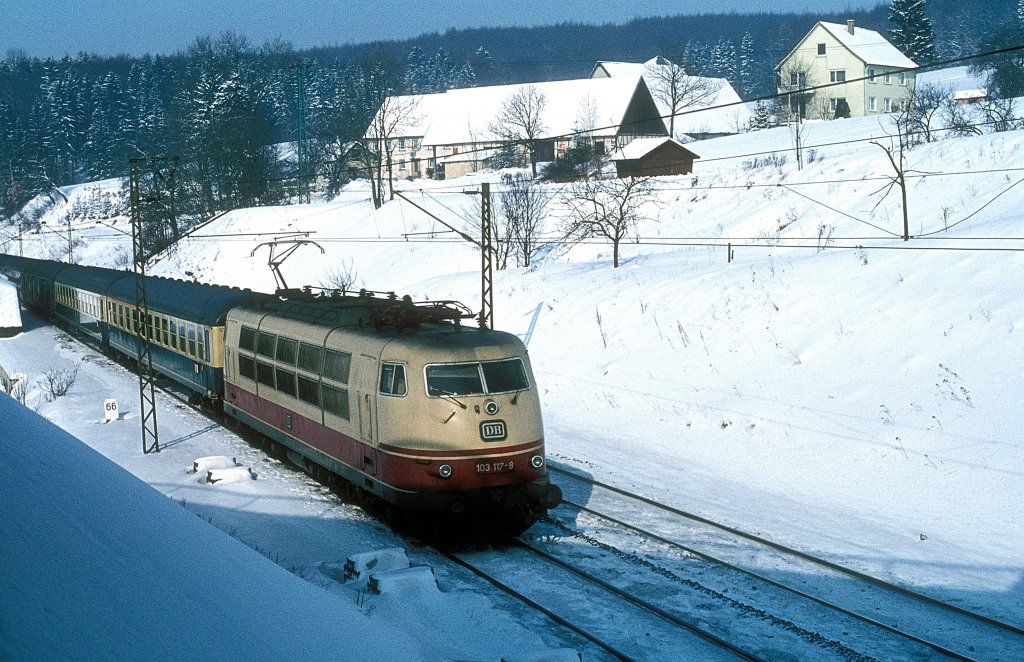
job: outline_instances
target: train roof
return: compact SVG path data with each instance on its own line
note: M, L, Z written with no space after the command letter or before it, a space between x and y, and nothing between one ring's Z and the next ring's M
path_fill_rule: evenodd
M323 294L295 291L280 292L281 297L264 299L258 307L261 312L269 312L280 317L325 326L359 328L372 328L379 333L389 329L398 333L411 331L425 325L444 327L459 327L463 319L472 319L475 315L463 304L453 301L430 301L414 302L407 296L399 298L392 293L377 293L364 290L357 294L327 293Z
M209 326L217 325L224 317L230 308L245 303L270 298L270 295L254 292L252 290L159 277L147 277L147 300L149 309ZM134 303L136 299L135 283L133 277L114 281L107 292L107 296L129 303Z
M27 265L34 261L29 258L4 253L0 253L0 270L10 270L19 272Z

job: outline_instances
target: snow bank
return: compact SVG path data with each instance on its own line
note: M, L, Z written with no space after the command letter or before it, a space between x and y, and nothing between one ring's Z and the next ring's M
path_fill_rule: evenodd
M337 658L368 660L423 659L408 638L397 637L357 610L350 601L300 579L199 518L7 396L0 393L0 456L0 485L4 486L0 509L0 557L0 603L3 607L0 659L121 659L174 660L208 658L263 660Z

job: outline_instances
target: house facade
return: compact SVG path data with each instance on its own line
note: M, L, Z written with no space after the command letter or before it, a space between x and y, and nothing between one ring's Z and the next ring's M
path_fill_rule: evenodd
M386 145L394 179L425 177L449 179L486 167L488 160L506 145L495 125L506 103L526 92L543 102L537 104L537 124L540 129L534 142L536 161L551 161L581 138L591 141L600 153L609 153L640 137L667 136L668 132L659 110L644 80L638 76L599 79L584 79L458 89L436 94L391 97L381 108L372 126L388 126ZM367 133L366 140L384 142L382 138ZM397 114L394 122L380 115L388 112Z
M837 117L863 117L893 112L913 96L917 65L877 32L857 27L851 19L846 25L818 22L787 56L776 67L778 92L792 115L801 119L833 119Z

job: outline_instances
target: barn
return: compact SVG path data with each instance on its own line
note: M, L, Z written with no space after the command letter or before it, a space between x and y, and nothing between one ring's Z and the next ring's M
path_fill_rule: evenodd
M694 160L701 158L676 140L668 137L659 138L641 138L633 141L612 155L616 168L617 176L621 178L630 177L673 175L684 175L692 172Z

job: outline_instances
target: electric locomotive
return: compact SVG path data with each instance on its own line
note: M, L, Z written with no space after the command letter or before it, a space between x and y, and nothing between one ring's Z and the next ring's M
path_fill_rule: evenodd
M353 489L371 494L405 512L430 513L445 521L466 521L504 532L520 532L561 501L561 491L548 480L538 391L524 344L513 334L462 325L473 314L456 302L420 302L363 292L358 295L287 290L273 296L245 290L149 276L147 316L134 305L134 276L126 272L0 254L0 270L16 280L26 305L65 326L96 339L105 350L135 359L139 342L148 337L155 369L203 400L284 448L292 461L314 474L340 476Z
M539 397L524 345L516 336L503 332L462 326L461 320L472 315L452 302L413 303L408 299L375 297L365 292L358 296L322 296L236 307L227 316L224 411L283 445L297 461L326 469L403 510L441 514L510 530L525 528L561 500L560 491L547 480Z

